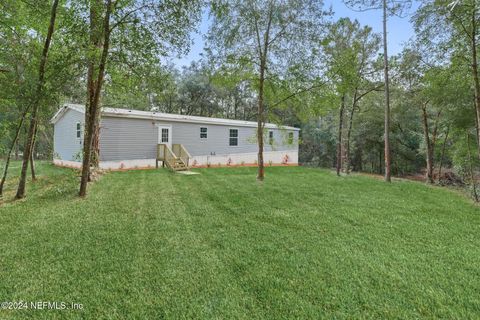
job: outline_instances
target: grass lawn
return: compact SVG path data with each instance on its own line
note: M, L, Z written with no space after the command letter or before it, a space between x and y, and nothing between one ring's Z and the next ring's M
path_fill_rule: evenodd
M203 319L366 318L446 318L471 319L480 317L480 210L466 198L448 190L407 181L396 181L391 185L366 176L336 177L331 171L298 167L267 167L267 177L263 186L255 182L255 168L199 169L200 175L183 176L163 170L134 171L110 173L91 186L87 200L76 199L78 178L73 170L56 168L43 162L38 169L41 179L33 186L29 184L27 200L16 203L6 202L0 209L0 301L52 301L83 304L83 310L0 310L0 319L44 318L71 319L158 319L199 318ZM9 184L8 198L13 195L13 185ZM19 163L13 163L14 170L18 172Z

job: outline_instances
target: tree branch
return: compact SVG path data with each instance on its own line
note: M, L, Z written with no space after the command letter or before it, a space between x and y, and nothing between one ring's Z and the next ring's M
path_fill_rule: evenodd
M325 85L325 83L321 83L321 84L314 85L307 88L305 88L293 93L282 99L271 105L270 107L273 108L286 101L300 94L310 91L314 89L319 88Z
M115 28L124 23L127 22L127 18L136 12L151 6L151 4L146 4L144 5L139 7L132 10L128 12L110 28L110 32L112 32ZM118 1L117 2L118 4ZM116 7L116 4L115 5Z
M255 14L255 10L252 10L252 14L254 18L254 22L256 35L257 45L257 49L260 59L263 55L262 50L261 40L260 39L260 34L258 25L258 21L256 16Z

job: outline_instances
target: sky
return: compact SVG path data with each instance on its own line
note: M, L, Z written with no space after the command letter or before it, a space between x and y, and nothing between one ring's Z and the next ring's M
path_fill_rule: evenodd
M406 17L400 18L395 16L389 18L388 25L388 35L389 55L394 55L400 53L404 43L414 36L414 31L410 19L415 10L419 5L419 1L414 1L412 8ZM383 28L382 23L382 14L381 10L373 10L362 12L357 12L350 9L344 4L342 0L324 0L325 8L332 8L334 13L334 19L345 17L352 19L356 19L363 25L370 25L375 32L381 33ZM170 59L172 63L179 68L187 66L193 61L199 60L204 49L205 43L203 35L207 33L211 20L208 16L207 11L202 15L202 20L197 31L192 33L193 44L188 55L177 58Z

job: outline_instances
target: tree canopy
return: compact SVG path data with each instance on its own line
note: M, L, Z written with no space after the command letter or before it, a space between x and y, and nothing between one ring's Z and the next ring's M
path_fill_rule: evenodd
M384 19L383 35L375 33L371 27L349 18L335 18L322 1L310 0L295 1L285 0L184 1L162 0L23 1L5 0L0 3L0 157L20 159L32 149L32 159L49 159L53 156L50 118L63 102L85 103L91 120L92 150L85 153L95 166L95 152L100 110L105 106L255 121L259 124L256 136L258 147L259 180L263 180L264 122L272 122L301 127L300 162L304 165L336 167L339 175L356 171L403 176L424 175L428 183L465 185L475 197L480 155L480 83L478 65L480 6L476 0L424 0L412 13L412 1L388 0L344 0L345 4L354 12L372 10ZM415 36L404 44L401 52L388 56L388 18L394 15L407 19L407 12L415 29ZM199 58L182 68L171 63L171 58L187 54L192 43L192 35L201 19L209 15L208 33L203 34L206 49ZM55 4L55 19L47 54L45 50Z

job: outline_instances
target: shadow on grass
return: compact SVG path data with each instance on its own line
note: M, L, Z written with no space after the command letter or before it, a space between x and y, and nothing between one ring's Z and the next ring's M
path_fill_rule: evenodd
M6 182L3 198L0 198L0 207L3 205L15 205L16 203L29 206L29 202L38 201L43 204L51 202L64 201L69 201L75 198L77 193L77 187L79 182L77 170L65 168L60 168L48 163L40 163L36 168L40 172L34 182L28 177L27 181L26 198L19 200L14 199L19 181L19 177L13 171L11 176Z

